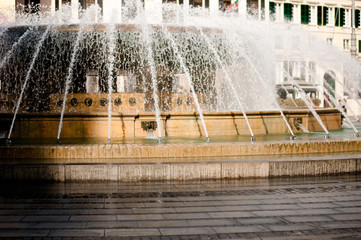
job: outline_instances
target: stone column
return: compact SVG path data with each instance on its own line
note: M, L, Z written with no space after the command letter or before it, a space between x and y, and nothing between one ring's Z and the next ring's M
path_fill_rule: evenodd
M269 0L265 0L265 21L267 21L267 23L270 19L270 11L269 4Z
M71 0L71 4L72 18L72 22L76 23L79 22L79 1L77 0Z
M162 0L146 0L145 3L145 9L146 16L147 16L152 18L147 19L148 21L148 23L155 24L160 24L162 21Z
M56 1L60 1L58 0L51 0L50 7L50 11L52 15L54 14L56 9L55 10Z
M103 13L104 21L109 23L110 22L121 22L122 16L122 1L107 0L103 0Z
M276 1L276 22L283 22L284 20L284 7L283 3L277 3Z
M246 16L247 12L247 1L239 0L239 4L238 11L239 15L244 16Z
M209 8L210 16L215 16L213 15L218 13L219 5L219 1L217 0L209 0Z

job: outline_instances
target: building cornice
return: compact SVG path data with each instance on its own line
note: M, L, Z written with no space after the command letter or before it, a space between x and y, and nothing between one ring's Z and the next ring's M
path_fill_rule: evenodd
M299 4L304 2L302 1L304 0L290 0L291 3L299 3Z

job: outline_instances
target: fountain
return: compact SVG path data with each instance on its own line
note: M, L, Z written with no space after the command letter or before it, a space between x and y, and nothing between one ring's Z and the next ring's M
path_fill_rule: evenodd
M93 6L80 13L76 21L68 16L72 10L69 6L63 6L61 11L30 18L19 16L16 23L1 25L0 75L1 123L0 133L6 140L8 146L0 146L1 159L73 159L98 159L99 163L129 163L129 159L168 159L190 157L225 157L276 154L298 154L321 152L327 153L357 151L361 149L361 142L357 138L345 141L332 135L332 131L341 130L341 113L345 115L334 97L329 98L336 108L315 108L308 94L291 71L279 66L285 62L316 63L319 71L332 69L336 78L344 77L353 86L359 88L357 77L361 72L361 66L346 55L319 42L299 26L288 24L259 22L244 16L236 16L231 13L219 14L211 18L206 10L199 8L187 8L172 4L162 4L163 21L156 22L148 12L142 10L140 1L135 1L135 13L125 15L120 23L115 16L107 20L102 19L99 7ZM277 82L288 93L285 85L290 83L296 93L308 107L287 109L277 100L276 87ZM298 70L304 79L307 71L308 84L316 88L324 85L310 80L316 78L304 63ZM326 134L327 140L309 137L322 131ZM71 178L64 176L57 180L79 180L74 172ZM347 116L348 122L358 137L358 130ZM327 85L318 93L332 94ZM110 180L117 177L105 170ZM280 73L286 82L278 82ZM344 69L353 66L353 71L349 72Z

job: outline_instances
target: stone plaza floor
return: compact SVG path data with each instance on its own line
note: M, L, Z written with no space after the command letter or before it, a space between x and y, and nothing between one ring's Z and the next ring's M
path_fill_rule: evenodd
M342 176L229 180L215 181L165 182L139 182L135 183L113 182L38 183L24 182L20 183L4 182L0 183L0 238L51 239L339 239L361 239L361 176L353 175Z

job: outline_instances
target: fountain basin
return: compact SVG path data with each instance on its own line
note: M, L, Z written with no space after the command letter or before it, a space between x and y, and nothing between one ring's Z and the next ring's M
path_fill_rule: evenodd
M344 140L298 141L242 143L213 143L183 144L104 144L82 145L54 145L0 146L0 180L39 180L62 181L131 181L217 179L248 178L282 176L299 176L333 174L353 173L361 171L361 140Z
M108 131L108 113L99 113L81 112L65 113L61 138L106 138ZM59 125L59 114L53 113L22 113L18 115L11 138L56 138ZM161 125L162 136L169 137L205 137L200 119L198 113L194 112L181 112L177 113L161 113ZM210 137L222 135L223 136L250 135L246 122L241 112L205 112L204 119ZM147 130L141 126L148 122L156 122L155 117L153 113L113 113L111 119L111 138L124 138L147 137ZM251 127L255 135L262 134L290 134L283 119L278 111L260 111L256 112L247 112ZM302 110L299 109L283 111L294 132L301 132L300 124L310 132L322 131L321 127L309 110ZM318 109L317 111L329 131L341 129L341 114L335 109ZM0 124L3 132L8 131L13 115L11 114L0 114Z

